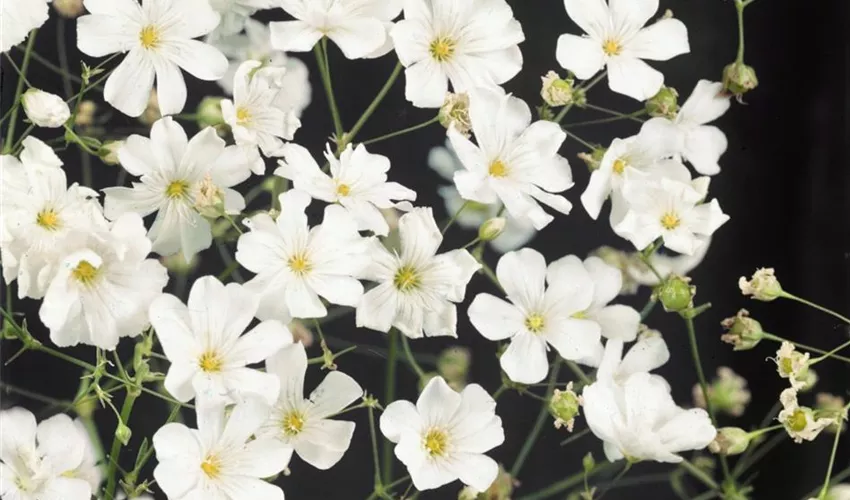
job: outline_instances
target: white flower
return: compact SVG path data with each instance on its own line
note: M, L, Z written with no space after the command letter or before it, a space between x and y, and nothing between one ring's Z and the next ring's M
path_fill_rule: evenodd
M239 68L234 78L233 100L222 100L221 105L224 121L231 127L236 144L241 146L258 147L265 156L274 156L283 145L283 139L291 140L301 123L292 111L285 93L286 89L280 88L274 80L278 73L284 74L286 70L282 68L265 68L260 61L245 61Z
M9 51L14 46L24 41L32 29L39 28L47 21L49 14L47 0L30 0L26 1L8 1L0 2L0 53Z
M777 371L780 377L788 379L793 389L798 390L803 389L807 384L809 362L810 354L797 351L793 343L783 341L776 354L775 362L777 366Z
M456 336L457 313L455 303L463 301L467 284L480 265L467 250L455 250L437 255L442 238L430 208L416 208L399 219L399 229L401 244L400 255L389 250L373 239L368 254L371 263L363 272L361 278L379 283L362 297L356 312L356 326L386 332L393 326L409 337L418 338L424 336Z
M775 270L772 268L761 268L756 270L749 281L744 277L739 277L739 288L744 296L752 296L754 299L762 301L772 301L783 296L784 292L779 281L775 275Z
M850 500L850 484L846 483L831 486L828 491L825 500Z
M313 318L327 316L327 310L319 296L331 303L353 307L357 305L363 293L363 285L355 278L370 261L367 254L368 240L359 235L356 223L344 209L337 205L326 206L323 223L310 229L305 211L311 200L305 192L290 190L280 196L281 213L275 221L267 214L258 214L245 222L252 230L239 238L235 257L237 261L257 276L244 286L259 297L258 319L278 319L287 323L291 318Z
M74 424L77 433L86 437L83 455L80 465L75 470L64 473L65 477L70 477L82 479L89 483L92 492L97 492L101 483L105 476L104 464L100 463L92 436L88 431L80 418L74 419Z
M224 406L202 407L197 410L198 430L191 429L180 423L169 423L160 428L153 436L153 444L158 464L153 473L157 484L170 499L193 499L240 500L246 499L283 500L285 496L280 488L263 480L279 473L287 467L292 453L290 449L273 439L252 438L269 416L269 406L256 399L249 399L243 403L237 404L228 415Z
M241 285L231 283L225 286L213 276L204 276L194 282L186 305L171 294L163 294L152 303L149 311L150 321L171 364L164 383L166 389L179 401L186 402L197 396L205 401L238 402L250 395L259 396L270 404L277 398L278 378L247 366L267 360L283 347L292 343L292 335L281 322L274 320L264 321L243 335L257 311L257 298Z
M497 216L501 210L500 204L484 204L467 200L465 210L459 211L465 202L454 185L438 187L438 192L444 200L448 215L459 213L456 221L459 226L468 229L478 229L484 222ZM523 246L535 236L537 232L533 225L527 220L515 218L506 213L506 224L501 234L495 239L489 242L493 249L500 253L514 250ZM445 179L451 181L455 173L462 170L463 166L453 149L450 140L446 139L445 147L437 146L431 149L428 156L428 165Z
M479 384L469 384L459 394L448 386L443 378L438 376L431 379L420 395L416 404L406 401L395 401L387 406L380 419L380 431L391 441L395 443L395 455L407 468L416 490L434 489L458 479L479 491L486 491L497 477L499 470L498 464L484 453L503 443L504 433L501 420L495 413L496 403Z
M339 461L349 447L355 427L353 422L329 419L363 396L363 390L352 377L337 371L329 372L322 383L307 398L303 396L305 375L308 364L305 348L300 342L287 347L266 361L267 372L279 377L281 390L269 419L257 433L257 437L275 439L294 450L298 456L315 467L324 470L329 469Z
M730 107L729 95L724 93L722 83L700 80L687 100L682 106L674 120L671 121L665 118L654 118L645 123L643 128L657 130L657 133L667 134L669 144L673 146L674 152L692 164L695 170L702 175L714 175L720 172L719 158L726 151L728 143L725 135L717 126L705 125L721 117Z
M272 46L283 51L305 52L311 50L316 43L325 36L335 43L348 59L372 58L381 56L392 50L392 44L388 34L393 25L391 21L400 15L403 0L339 0L331 1L299 0L279 0L278 5L296 20L270 23Z
M27 118L35 125L39 127L54 128L62 127L68 120L71 116L71 111L67 103L59 96L35 88L31 88L22 95L21 100Z
M459 192L464 199L487 204L504 203L508 213L519 220L529 220L539 231L554 219L539 206L538 201L568 215L572 206L564 197L552 194L568 190L573 184L569 163L557 153L566 136L557 123L541 120L532 124L530 110L525 102L501 91L478 89L470 95L470 114L477 145L452 128L447 132L453 147L466 170L455 173L454 180Z
M270 9L277 6L276 0L209 0L210 5L214 11L220 14L221 20L217 27L209 36L209 41L213 41L221 37L232 35L241 31L250 18L257 10L264 9Z
M611 0L607 3L602 0L564 0L567 14L587 35L582 37L566 33L559 38L556 55L559 64L583 80L589 79L607 66L610 90L641 101L651 98L659 91L664 81L664 75L647 64L642 59L665 61L690 51L687 30L683 22L669 17L644 28L645 23L658 11L659 0Z
M629 206L629 210L614 229L617 234L631 241L638 250L642 250L659 237L663 238L664 246L671 250L687 255L693 255L718 228L728 220L729 216L722 212L716 199L708 203L703 203L708 178L697 179L693 185L665 178L658 180L634 179L632 173L627 171L625 185L622 191L624 197Z
M0 237L0 248L2 255L3 274L7 284L18 279L18 293L20 297L42 298L63 254L65 241L71 233L78 231L84 233L107 228L95 191L75 184L68 187L61 161L48 145L33 137L27 137L23 142L24 147L19 160L11 156L0 156L0 167L3 173L0 182L0 223L2 230Z
M808 407L800 407L797 400L797 389L793 388L784 389L780 395L780 401L784 409L779 412L777 419L780 423L784 425L786 431L793 440L798 444L803 442L803 440L812 441L825 429L836 422L835 418L817 418L813 410Z
M135 337L148 326L147 308L162 291L168 280L167 270L157 259L147 259L152 245L145 235L145 226L137 214L125 214L114 221L108 231L73 233L63 244L63 256L58 264L56 273L50 282L39 312L40 319L50 330L50 339L60 347L71 346L83 343L109 350L115 349L121 337Z
M523 59L518 44L525 40L523 30L506 1L502 0L409 0L404 4L404 19L398 22L390 33L400 62L405 66L406 97L415 107L436 108L443 105L450 81L454 92L467 92L478 87L495 87L513 78L521 70Z
M661 377L643 372L631 374L620 386L609 379L601 379L583 389L583 409L586 421L593 434L603 441L605 455L610 462L626 458L630 460L649 460L674 463L682 462L682 458L678 453L688 450L699 450L705 448L716 437L716 432L706 411L702 409L685 410L675 404L670 393L670 386Z
M219 50L208 44L194 39L206 35L218 26L221 16L211 8L208 0L143 0L142 6L136 0L85 0L85 6L91 14L80 17L77 22L77 45L80 51L92 57L102 57L110 54L128 52L127 56L108 78L104 90L104 99L122 113L134 117L140 116L145 111L156 78L159 107L163 115L177 114L183 110L187 96L187 89L181 69L202 80L215 81L222 77L227 68L227 60Z
M73 477L73 472L82 464L87 437L67 415L60 414L36 424L35 418L31 412L19 407L0 412L0 448L0 497L11 500L89 500L94 492L86 480Z
M666 343L660 334L652 330L647 330L641 334L638 340L632 345L627 353L623 357L624 343L623 339L609 339L606 343L602 357L598 361L597 380L621 386L635 373L647 373L666 364L670 357L670 353ZM665 383L664 379L657 375L652 375Z
M292 180L295 188L306 192L314 198L331 203L338 203L348 211L357 222L360 230L372 231L377 235L386 236L389 232L389 227L380 209L396 208L409 209L410 203L398 203L392 200L416 200L415 192L395 182L387 182L387 173L390 168L390 162L387 157L369 153L361 143L355 148L349 144L337 160L328 146L325 156L330 165L330 175L324 173L306 149L299 145L290 143L285 145L280 151L285 160L279 161L279 165L274 174Z
M157 212L157 216L149 232L149 236L153 242L153 251L165 256L182 251L187 262L196 253L209 247L212 243L211 224L193 208L203 179L209 174L214 184L224 191L226 213L237 214L246 206L242 195L230 187L247 180L252 171L260 175L264 170L264 164L254 148L227 147L213 128L207 127L189 141L183 128L168 116L154 123L149 139L138 135L129 136L119 151L120 163L130 174L141 177L140 182L134 182L132 188L114 187L105 189L105 213L108 218L114 218L126 212L134 212L144 216Z

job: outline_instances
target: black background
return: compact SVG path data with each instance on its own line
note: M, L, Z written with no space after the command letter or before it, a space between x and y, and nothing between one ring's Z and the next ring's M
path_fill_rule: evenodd
M784 386L767 357L773 355L775 345L762 345L755 350L737 354L719 340L721 319L746 306L770 333L828 348L846 339L847 331L832 318L792 302L756 303L739 296L736 281L761 266L775 267L785 289L846 314L850 311L848 291L848 200L848 70L848 4L843 1L760 0L747 9L747 62L756 67L761 85L717 122L729 137L729 149L721 161L722 173L712 179L711 192L732 219L717 232L709 256L691 276L698 288L698 302L711 301L715 306L696 321L704 367L710 375L720 365L729 365L748 379L754 398L741 420L722 417L721 425L756 426ZM654 65L666 74L666 82L686 97L700 78L719 80L722 68L734 59L737 45L735 9L729 0L661 1L689 27L691 54ZM279 481L289 498L363 498L371 491L372 475L366 414L360 410L348 416L358 423L352 446L340 463L328 472L317 471L295 457L291 465L292 475ZM578 32L558 0L517 0L510 2L525 31L523 72L505 87L536 107L541 75L557 66L554 56L556 39L562 32ZM799 498L822 482L832 440L824 435L815 442L796 445L787 441L757 467L754 498ZM572 161L576 186L565 195L577 206L570 216L558 218L528 245L552 259L568 254L583 256L604 243L628 249L604 222L593 224L577 200L587 181L587 169L574 157L582 148L569 140L561 152ZM435 126L412 135L375 144L368 149L392 159L391 178L418 191L418 204L434 206L439 219L447 216L435 189L444 182L425 165L428 149L444 141L444 130ZM520 475L522 496L579 470L582 456L590 449L602 461L601 445L589 436L563 449L557 445L566 435L547 426ZM331 67L344 124L350 128L391 72L394 61L391 55L375 61L347 61L331 43ZM2 370L3 380L54 397L71 399L80 373L76 368L42 354L28 353ZM339 366L379 398L383 392L383 334L354 329L351 316L327 326L328 334L359 344L376 356L346 355ZM647 322L664 334L673 359L658 371L672 382L675 401L687 407L695 377L682 320L657 309ZM413 343L416 352L434 353L451 344L470 346L474 354L471 379L493 392L500 384L494 344L479 336L465 319L468 302L459 308L459 340L424 340ZM497 411L504 421L506 442L490 454L510 466L539 410L538 401L509 392L500 398ZM433 112L414 108L403 99L403 77L362 131L359 139L373 137L427 120ZM310 66L314 97L295 140L318 156L332 127L312 53L299 56ZM120 461L129 467L143 435L150 436L166 417L168 408L157 399L141 398L130 423L135 435ZM54 12L37 39L35 50L55 63L64 40L72 68L79 68L73 21L65 21L65 38L57 40L58 21ZM821 380L816 390L844 394L848 390L849 367L830 361L817 367ZM621 123L575 129L586 140L602 143L636 133L635 123ZM610 491L605 498L675 498L667 484L660 483ZM590 92L590 102L631 113L638 103L612 94L603 83ZM42 89L62 95L61 78L34 61L28 80ZM217 95L219 87L187 77L189 88L188 114L204 95ZM32 331L47 343L47 333L37 319L37 302L17 301L16 310L26 312ZM398 377L399 397L416 400L415 376L400 364ZM16 76L4 57L2 105L5 111L13 98ZM72 147L62 154L69 180L80 180L80 154ZM118 167L101 166L95 161L95 187L114 185ZM217 273L222 265L214 250L203 253L199 274ZM96 415L104 437L110 442L115 418L103 409ZM456 228L449 232L444 248L457 248L473 236ZM44 406L3 392L3 407L23 405L37 411ZM669 466L638 464L626 477L667 471ZM117 113L109 123L112 133L139 125ZM456 498L459 482L420 498ZM842 442L835 470L840 471L850 463L850 447ZM468 297L492 287L481 275L469 285ZM575 110L566 121L599 118L600 114ZM644 288L638 297L625 300L639 309L650 293ZM3 341L4 360L18 348L15 342ZM36 136L49 140L61 132L37 129ZM92 348L77 348L72 354L91 359ZM311 367L308 390L322 377ZM13 48L11 55L19 63L22 52ZM494 266L498 256L489 252L487 260ZM283 19L279 12L262 19ZM195 125L187 124L189 135L197 131ZM89 96L102 104L100 93ZM812 393L802 403L812 404Z

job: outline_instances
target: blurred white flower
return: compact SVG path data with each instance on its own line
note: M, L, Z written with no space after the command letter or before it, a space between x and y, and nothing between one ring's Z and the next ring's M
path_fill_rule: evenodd
M431 379L420 395L416 404L403 400L390 403L381 416L380 429L385 437L396 444L395 455L407 468L416 490L434 489L459 479L463 483L479 491L486 491L497 477L499 472L499 465L484 453L503 443L504 433L501 420L495 413L496 402L480 385L470 384L459 394L448 386L442 377L437 376Z
M14 46L24 41L32 29L39 28L47 21L49 14L47 0L29 0L25 1L8 1L0 2L0 53L9 51Z
M97 492L105 476L104 464L98 458L93 437L87 430L82 420L78 418L74 420L74 425L77 433L86 437L82 461L78 467L72 471L66 472L64 476L82 479L89 483L92 492Z
M222 37L231 35L241 32L251 15L262 9L270 9L278 6L277 0L209 0L210 6L215 11L221 15L221 21L212 33L210 33L208 41L213 42Z
M71 111L67 103L59 96L34 88L30 88L21 96L21 103L28 119L35 125L39 127L54 128L59 128L63 126L71 116Z

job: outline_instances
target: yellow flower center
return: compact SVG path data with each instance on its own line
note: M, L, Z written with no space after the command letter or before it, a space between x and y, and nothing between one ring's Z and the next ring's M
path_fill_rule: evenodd
M784 375L789 375L793 372L793 368L792 361L790 357L781 358L779 364L781 370Z
M420 286L420 278L415 268L408 266L402 266L396 273L393 280L394 285L399 291L406 292L414 289Z
M282 428L283 432L286 436L294 436L299 434L303 430L305 422L304 416L299 411L294 410L284 416L280 424Z
M621 175L622 175L627 164L624 160L618 158L618 159L614 161L613 166L613 170L616 174Z
M607 55L611 56L615 56L620 54L622 50L621 44L617 40L611 39L607 39L603 44L603 50Z
M536 334L542 331L545 325L545 318L541 314L537 313L533 313L527 316L524 323L527 329L531 332Z
M788 419L786 423L791 430L795 432L800 432L804 430L807 425L807 420L805 412L801 409L797 409Z
M201 464L201 469L209 478L214 479L220 475L221 471L221 461L217 456L213 455L208 455L205 459Z
M444 62L451 58L454 53L456 45L455 41L446 37L439 37L432 41L429 47L429 51L433 59L439 62Z
M302 276L307 273L311 270L312 266L310 262L307 257L307 255L303 253L299 253L290 257L288 261L288 265L290 269L293 273L297 275Z
M236 111L236 115L237 123L241 124L245 124L251 121L251 117L252 117L251 113L247 108L243 107L239 107Z
M198 365L203 372L212 373L220 372L222 369L223 361L216 351L206 351L198 358Z
M505 177L508 173L508 169L506 165L502 161L497 159L492 162L489 166L488 172L490 176L498 178Z
M148 49L156 49L162 37L156 27L152 25L143 27L139 35L139 39L141 44L143 48Z
M668 230L673 230L677 228L681 223L680 219L676 213L672 212L666 212L662 217L660 221L662 227Z
M166 189L166 195L168 198L175 199L186 197L188 195L189 185L187 181L181 180L177 180L179 181L174 181L169 184Z
M54 231L58 229L60 225L60 222L58 214L55 210L51 209L44 209L37 214L36 221L37 225L49 231Z
M348 196L351 190L350 186L341 183L337 185L337 187L336 191L339 196Z
M96 279L98 275L98 268L97 268L87 261L84 260L79 262L72 272L72 276L80 283L87 286L91 285Z
M446 454L448 437L444 431L437 429L430 429L423 438L423 445L425 449L431 457L439 457Z

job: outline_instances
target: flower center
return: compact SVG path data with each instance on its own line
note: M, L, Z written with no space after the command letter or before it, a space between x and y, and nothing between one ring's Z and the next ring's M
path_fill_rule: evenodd
M203 353L198 360L198 365L203 372L212 373L220 372L222 369L223 363L221 358L217 352L211 350Z
M535 334L540 333L544 329L545 325L545 318L541 314L537 313L533 313L526 317L524 324L529 331Z
M305 422L304 416L296 410L294 410L284 416L280 423L285 436L294 436L299 434L303 430Z
M291 256L287 262L290 269L293 273L297 275L302 276L306 274L311 270L312 266L305 253L298 253L298 254Z
M98 275L98 268L97 268L87 261L84 260L79 262L72 272L72 276L80 283L86 286L89 286L94 283Z
M220 475L221 471L221 460L217 456L210 454L205 459L200 466L203 472L211 479L215 479Z
M172 182L167 186L166 191L166 197L173 199L183 198L188 195L189 185L185 180L178 180Z
M615 56L620 54L622 50L622 46L617 40L611 39L607 39L603 44L603 50L607 56Z
M337 187L336 191L339 196L348 196L351 190L350 186L341 183L337 185Z
M252 117L251 113L247 108L243 107L238 107L236 111L236 115L237 123L243 125L251 121L251 117Z
M797 409L788 419L786 423L792 431L799 432L803 431L807 425L807 420L805 412L801 409Z
M417 288L421 285L419 275L415 268L411 266L401 266L396 273L393 280L394 285L399 291L406 292Z
M667 230L674 230L680 225L681 221L677 214L673 212L666 212L661 218L660 222L663 228Z
M156 27L152 25L143 27L139 35L139 39L141 44L143 48L148 49L156 49L162 37Z
M507 176L508 172L508 168L502 161L497 159L492 162L489 166L488 172L491 177L501 178Z
M44 209L37 214L36 221L37 225L49 231L54 231L58 229L60 225L60 222L58 214L55 210L51 209Z
M613 166L613 170L616 174L621 175L622 175L624 171L627 164L623 159L618 158L618 159L614 161Z
M454 53L456 45L455 41L446 37L438 37L432 41L429 47L429 51L433 59L439 62L444 62L450 59Z
M790 375L793 371L793 365L792 361L790 357L781 358L779 362L780 370L781 368L782 373L786 375Z
M448 437L446 433L439 429L430 429L425 435L423 439L423 446L431 457L440 457L446 454Z

